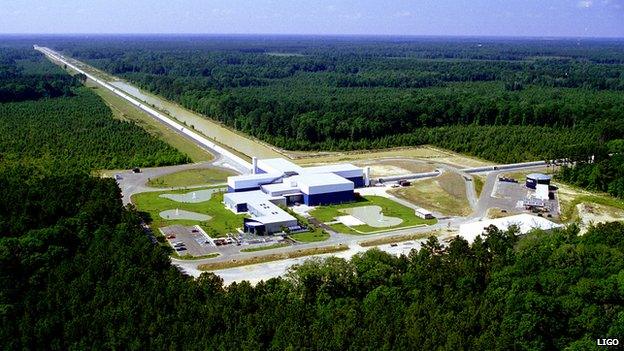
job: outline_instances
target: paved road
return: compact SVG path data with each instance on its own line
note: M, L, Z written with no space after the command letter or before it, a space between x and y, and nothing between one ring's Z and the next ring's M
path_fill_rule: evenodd
M495 171L487 174L487 178L485 182L480 196L477 202L475 211L467 218L471 220L479 220L485 217L489 208L503 208L509 202L495 197L495 188L499 176L505 173L509 173L509 171ZM526 166L520 169L523 170L533 170L537 171L546 169L545 165L539 165L537 166Z
M223 166L223 164L219 162L219 159L208 162L202 162L198 163L173 166L149 168L142 168L140 173L134 173L129 170L125 170L114 172L122 177L117 182L122 192L122 200L124 205L131 203L131 196L134 194L143 192L154 191L171 190L181 188L195 188L204 187L207 185L190 186L171 188L155 188L147 186L147 182L152 179L168 174L191 169L201 169L212 168L215 166Z

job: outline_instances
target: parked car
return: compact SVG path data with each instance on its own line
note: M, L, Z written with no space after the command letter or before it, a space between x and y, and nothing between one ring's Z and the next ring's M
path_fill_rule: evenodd
M136 167L132 169L132 172L135 173L141 173L141 172L140 168Z
M120 174L116 174L115 177L116 180L122 180L123 179L121 175Z
M178 252L187 250L187 248L182 246L183 247L178 247L177 246L176 251L178 251Z
M174 239L177 237L173 234L170 234L165 237L168 239Z
M182 242L176 242L178 243L174 243L173 246L176 247L182 247L186 245Z

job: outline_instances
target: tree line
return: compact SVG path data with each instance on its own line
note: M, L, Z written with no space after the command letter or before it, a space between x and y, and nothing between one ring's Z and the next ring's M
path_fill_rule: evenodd
M0 163L18 160L48 168L72 168L87 172L102 169L124 169L139 167L171 165L189 162L189 158L172 147L150 135L140 127L130 122L114 119L111 111L98 96L86 88L78 86L84 77L71 77L33 50L24 53L18 48L7 47L1 50L15 58L7 65L9 71L19 71L22 66L29 73L25 81L21 75L5 75L3 79L19 85L27 81L35 82L33 86L47 86L49 77L60 77L53 82L58 85L57 90L67 92L59 95L49 94L23 96L16 93L12 95L11 102L0 102Z
M15 47L0 47L0 103L9 102L31 100L35 100L43 98L50 98L73 95L72 89L80 84L78 80L71 76L59 70L55 70L52 64L43 62L39 56L28 51L29 49L14 48ZM33 69L36 66L42 66L41 68Z

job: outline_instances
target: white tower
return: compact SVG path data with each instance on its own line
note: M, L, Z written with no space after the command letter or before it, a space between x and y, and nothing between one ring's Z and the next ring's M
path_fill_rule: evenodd
M257 174L258 172L258 168L257 161L258 163L257 157L252 157L252 174Z
M368 166L364 168L364 184L366 187L370 186L370 166Z

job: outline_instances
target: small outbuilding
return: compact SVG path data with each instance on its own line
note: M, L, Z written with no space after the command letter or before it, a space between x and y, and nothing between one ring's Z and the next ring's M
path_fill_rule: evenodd
M551 177L551 176L540 173L532 173L526 176L526 187L530 189L536 189L538 184L546 185L550 185Z

